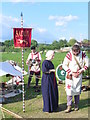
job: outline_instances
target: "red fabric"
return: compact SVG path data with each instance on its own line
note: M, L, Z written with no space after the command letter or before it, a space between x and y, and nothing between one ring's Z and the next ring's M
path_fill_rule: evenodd
M37 54L38 57L38 61L39 59L39 52L38 55Z
M71 85L68 84L67 87L69 89L71 89Z
M37 55L38 60L36 61L40 61L39 58L39 53L37 51L36 53L32 54L34 53L31 53L31 59L33 59L33 55Z
M31 52L31 58L33 61L33 54Z
M70 51L69 54L68 52L66 56L71 62L72 60L72 55Z
M82 61L83 59L84 58L86 57L86 54L82 52Z
M70 73L71 71L69 68L66 72Z
M84 66L85 70L87 70L89 68L86 66Z
M18 48L23 47L30 47L31 45L31 34L32 28L13 28L13 33L14 45L17 49L18 46Z

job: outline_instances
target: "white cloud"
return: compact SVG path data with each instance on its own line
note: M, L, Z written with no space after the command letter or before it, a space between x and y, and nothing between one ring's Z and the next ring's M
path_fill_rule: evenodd
M70 16L66 16L63 18L67 21L77 20L78 18L78 16L76 16L68 15Z
M11 21L15 22L19 22L20 20L18 18L14 18L10 16L8 17L9 18L5 17Z
M78 18L78 16L69 15L67 16L51 16L53 15L49 16L49 20L55 20L55 25L58 26L63 26L67 24L69 22L73 20L77 20Z
M11 28L17 27L21 26L20 22L22 21L17 18L11 16L7 16L3 15L0 14L0 26L3 26L1 28L2 34L0 34L0 37L2 40L3 41L7 39L11 39L12 37L12 29Z
M2 21L8 21L17 22L21 21L19 19L11 16L8 16L0 15L0 19L2 19Z
M7 27L12 27L14 23L15 24L20 22L20 20L19 19L11 16L8 16L0 15L0 24L1 24Z
M33 27L36 29L34 29L32 35L33 33L33 39L36 39L38 43L53 43L51 42L57 38L53 35L55 34L53 34L44 28Z
M71 37L68 39L75 39L75 37Z
M63 37L60 37L59 40L65 40L67 38Z
M43 33L47 31L45 28L37 28L37 30L41 33Z
M54 24L57 26L62 26L66 24L66 22L62 21L58 21Z

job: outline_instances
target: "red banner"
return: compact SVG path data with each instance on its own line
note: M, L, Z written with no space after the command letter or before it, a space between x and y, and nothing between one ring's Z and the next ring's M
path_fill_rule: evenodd
M19 47L17 48L24 47L30 47L31 45L31 34L32 28L13 28L13 33L14 39L13 37L14 41L14 47Z

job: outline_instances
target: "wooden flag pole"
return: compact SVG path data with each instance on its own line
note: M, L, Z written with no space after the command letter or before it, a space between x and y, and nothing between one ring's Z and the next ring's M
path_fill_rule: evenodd
M24 54L23 50L23 46L22 48L22 84L23 82L22 86L23 96L23 112L25 112L25 101L24 88L24 57L23 52ZM23 28L23 15L21 11L21 28Z

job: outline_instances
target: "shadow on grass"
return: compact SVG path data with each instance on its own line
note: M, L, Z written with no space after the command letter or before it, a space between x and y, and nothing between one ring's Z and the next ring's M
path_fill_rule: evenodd
M84 109L82 108L90 107L90 98L85 99L81 100L80 99L79 105L79 109Z
M64 104L59 104L57 110L54 112L60 112L65 110L66 108L66 104L68 103L62 103Z
M88 98L86 99L80 100L79 103L79 109L87 108L90 107L90 98ZM62 103L64 104L59 104L57 110L54 112L60 112L66 110L67 104L68 103ZM72 105L72 108L74 108L74 102ZM72 109L72 111L73 111L73 110Z
M23 85L26 87L24 87L25 95L24 93L25 97L25 101L28 100L32 99L37 97L37 95L41 95L41 93L42 95L41 90L41 84L38 89L39 89L40 91L40 92L36 92L34 91L37 90L37 87L36 89L35 88L33 88L35 84L31 83L30 89L29 87L27 90L27 84ZM23 101L22 97L23 99L22 95L23 97L23 93L20 93L20 94L14 97L12 97L5 99L5 103L2 104L4 104L13 103L21 101ZM21 89L22 91L22 86L18 86L20 87L17 89Z
M30 89L29 87L28 89L26 88L27 84L25 84L25 101L28 100L35 98L39 95L41 95L42 98L41 87L42 86L39 87L40 91L41 92L35 92L35 89L32 87L36 84L35 83L31 83ZM20 94L16 96L11 98L6 99L6 102L2 104L4 104L13 103L23 101L22 98L22 96L24 95ZM86 98L88 99L80 99L79 104L79 109L81 109L86 108L90 106L90 98ZM64 110L66 109L67 105L66 101L65 103L63 103L59 104L57 110L55 112L65 111ZM74 104L72 104L72 109L74 106ZM20 89L22 89L21 86Z

